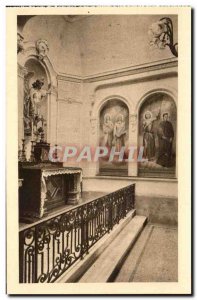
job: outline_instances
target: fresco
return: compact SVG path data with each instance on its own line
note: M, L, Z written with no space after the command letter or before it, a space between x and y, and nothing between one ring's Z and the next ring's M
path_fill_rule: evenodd
M109 148L109 151L113 146L117 152L123 147L127 147L128 143L129 127L129 114L127 106L123 102L119 100L109 100L105 105L100 114L100 140L99 142L100 146L104 146ZM110 159L107 155L104 159L100 159L99 163L100 167L100 172L108 173L112 172L114 176L114 170L119 171L119 174L125 173L125 176L128 172L128 167L126 162L118 162L118 156L111 162L107 161Z
M160 93L158 93L150 97L145 101L140 110L139 117L139 145L144 147L143 157L145 161L140 163L139 164L139 175L146 176L171 177L175 177L176 153L176 124L177 120L176 115L176 108L175 104L173 100L170 96Z

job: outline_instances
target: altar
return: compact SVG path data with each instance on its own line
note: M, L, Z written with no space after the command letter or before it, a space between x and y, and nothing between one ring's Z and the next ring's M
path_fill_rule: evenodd
M33 164L35 165L24 164L20 166L19 171L19 177L23 179L23 183L19 190L19 217L21 220L28 219L34 221L38 218L39 219L45 216L50 212L59 207L63 205L74 205L78 204L79 199L81 195L82 189L82 168L71 168L67 167L59 166L55 164L45 163Z

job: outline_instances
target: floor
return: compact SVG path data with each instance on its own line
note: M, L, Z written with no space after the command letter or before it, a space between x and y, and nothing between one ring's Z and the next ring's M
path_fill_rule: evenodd
M144 229L141 234L133 248L130 252L127 258L121 268L114 282L174 282L178 281L178 234L177 227L168 227L164 225L148 224Z

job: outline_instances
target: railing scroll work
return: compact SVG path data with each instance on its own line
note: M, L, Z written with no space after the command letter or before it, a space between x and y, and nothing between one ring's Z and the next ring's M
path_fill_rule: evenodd
M121 189L76 207L56 216L41 222L19 232L19 283L45 283L54 282L79 259L83 259L84 256L88 254L89 249L106 234L110 232L117 223L122 219L126 217L127 213L134 208L135 194L135 185L132 184Z

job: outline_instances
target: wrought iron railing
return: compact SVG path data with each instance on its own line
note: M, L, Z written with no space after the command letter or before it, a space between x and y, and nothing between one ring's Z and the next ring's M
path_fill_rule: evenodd
M100 239L107 233L109 233L120 220L126 217L127 213L134 208L135 194L135 185L133 184L99 198L78 206L63 213L22 230L19 233L19 283L39 283L54 282L72 265L79 259L83 259L84 256L88 254L89 249Z

